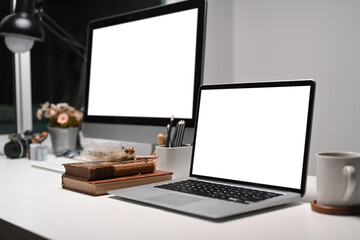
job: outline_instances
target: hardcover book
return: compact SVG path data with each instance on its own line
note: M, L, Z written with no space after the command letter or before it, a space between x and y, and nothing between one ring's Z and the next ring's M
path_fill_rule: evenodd
M65 175L80 178L86 180L94 180L107 179L124 176L139 174L152 173L155 169L155 160L149 160L145 161L140 161L118 162L101 161L85 162L64 164L65 171Z
M108 179L96 180L91 181L71 176L64 174L62 176L62 188L66 189L95 196L108 194L106 193L111 190L147 184L153 183L170 180L172 179L172 172L156 170L151 173L133 175Z

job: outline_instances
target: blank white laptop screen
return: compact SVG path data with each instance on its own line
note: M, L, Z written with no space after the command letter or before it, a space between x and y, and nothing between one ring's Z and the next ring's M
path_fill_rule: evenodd
M197 30L198 8L130 22L97 29L93 31L88 111L88 115L99 116L142 117L167 118L175 113L178 118L188 119L193 117L193 105L195 62Z
M310 86L292 86L290 87L270 87L226 89L210 89L202 91L198 120L192 172L193 174L211 177L284 187L300 189L303 165L307 123L310 91Z

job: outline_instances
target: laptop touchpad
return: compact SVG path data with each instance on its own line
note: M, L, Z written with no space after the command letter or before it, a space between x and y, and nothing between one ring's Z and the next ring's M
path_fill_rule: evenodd
M167 205L175 206L179 206L187 204L192 203L199 201L200 201L204 200L199 198L177 194L174 194L170 193L168 194L164 194L152 197L146 198L146 200L153 202L166 204Z

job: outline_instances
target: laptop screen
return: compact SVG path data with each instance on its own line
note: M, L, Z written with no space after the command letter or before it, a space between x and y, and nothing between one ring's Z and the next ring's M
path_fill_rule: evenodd
M311 85L302 83L299 87L285 84L274 85L266 84L231 84L221 88L209 86L203 86L201 92L194 147L192 169L192 176L202 176L260 184L296 189L300 189L305 164L307 160L307 132L311 103L310 105Z

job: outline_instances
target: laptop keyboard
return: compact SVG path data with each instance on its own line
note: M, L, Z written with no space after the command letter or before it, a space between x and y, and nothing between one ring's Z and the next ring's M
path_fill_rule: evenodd
M220 184L189 179L182 181L176 182L155 186L155 187L164 189L186 193L224 200L246 204L253 202L257 202L275 197L282 195L282 194L271 192L257 190L239 187Z

